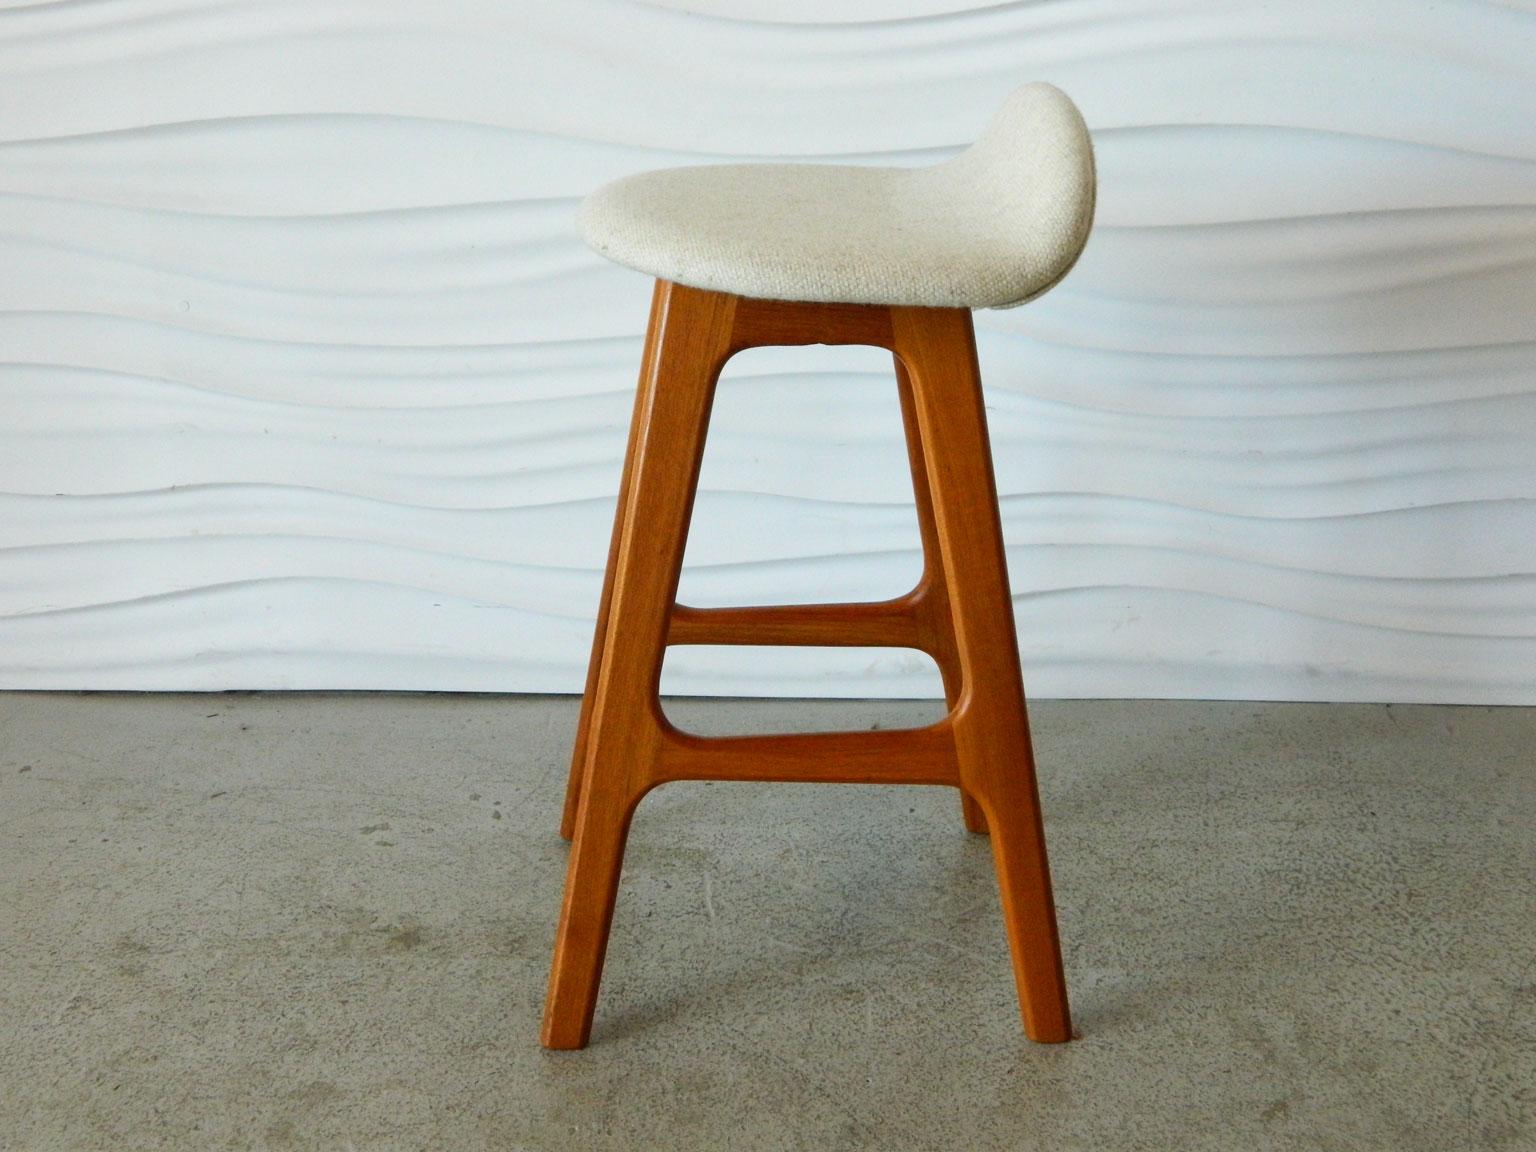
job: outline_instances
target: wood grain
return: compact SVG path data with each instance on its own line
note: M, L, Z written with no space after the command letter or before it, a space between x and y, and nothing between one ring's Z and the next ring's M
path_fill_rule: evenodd
M967 826L990 832L1025 1033L1037 1041L1060 1042L1071 1034L971 318L965 310L808 305L752 300L663 283L657 285L610 562L561 831L574 836L544 1019L543 1044L553 1048L580 1048L589 1041L629 822L640 799L657 784L684 779L952 785L961 789ZM720 369L733 352L761 343L873 343L893 351L925 556L922 578L909 595L878 603L699 610L675 603L711 404ZM661 663L668 643L886 644L919 648L932 654L943 671L950 712L937 724L911 730L705 738L677 730L663 717L659 697Z

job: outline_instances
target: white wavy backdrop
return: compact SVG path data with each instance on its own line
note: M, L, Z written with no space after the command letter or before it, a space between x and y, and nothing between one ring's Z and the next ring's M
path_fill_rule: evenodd
M1515 2L1058 0L1054 3L562 0L61 0L0 4L0 679L9 688L342 688L577 690L595 606L649 285L585 252L570 225L576 200L599 181L652 166L749 156L927 164L973 136L1005 93L1025 78L1053 80L1078 98L1095 133L1102 181L1098 230L1074 275L1041 303L979 319L1027 681L1035 696L1187 696L1536 702L1536 11ZM917 565L894 393L882 357L859 349L752 353L732 368L714 431L684 593L697 602L834 598L899 591ZM935 691L932 672L910 654L676 651L669 688L771 694L905 694Z

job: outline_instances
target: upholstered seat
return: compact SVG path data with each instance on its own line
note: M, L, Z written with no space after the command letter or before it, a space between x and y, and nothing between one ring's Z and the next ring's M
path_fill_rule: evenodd
M578 222L586 242L605 257L659 279L747 297L804 301L981 308L1007 307L1023 303L1051 287L1070 269L1086 241L1093 214L1095 180L1091 143L1081 115L1063 92L1037 82L1015 90L979 141L947 162L919 169L791 164L720 165L677 168L639 174L605 185L585 199Z

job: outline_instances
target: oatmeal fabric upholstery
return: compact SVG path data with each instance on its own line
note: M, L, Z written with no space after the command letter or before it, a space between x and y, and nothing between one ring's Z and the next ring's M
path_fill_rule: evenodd
M584 200L578 222L591 248L619 264L681 284L752 297L809 301L980 308L1012 307L1039 295L1067 274L1085 244L1094 214L1095 174L1090 137L1079 111L1065 94L1048 84L1032 83L1015 90L976 143L948 161L919 169L793 164L713 165L660 170L627 177L602 187Z

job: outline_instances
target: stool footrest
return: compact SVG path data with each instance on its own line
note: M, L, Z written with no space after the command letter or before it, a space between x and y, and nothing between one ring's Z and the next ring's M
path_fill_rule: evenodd
M682 780L741 780L771 782L894 783L959 786L959 772L952 727L948 719L924 728L709 738L672 730L664 732L651 774L654 783Z
M783 645L923 648L915 595L882 602L738 607L701 609L678 604L672 610L666 642L671 645Z

